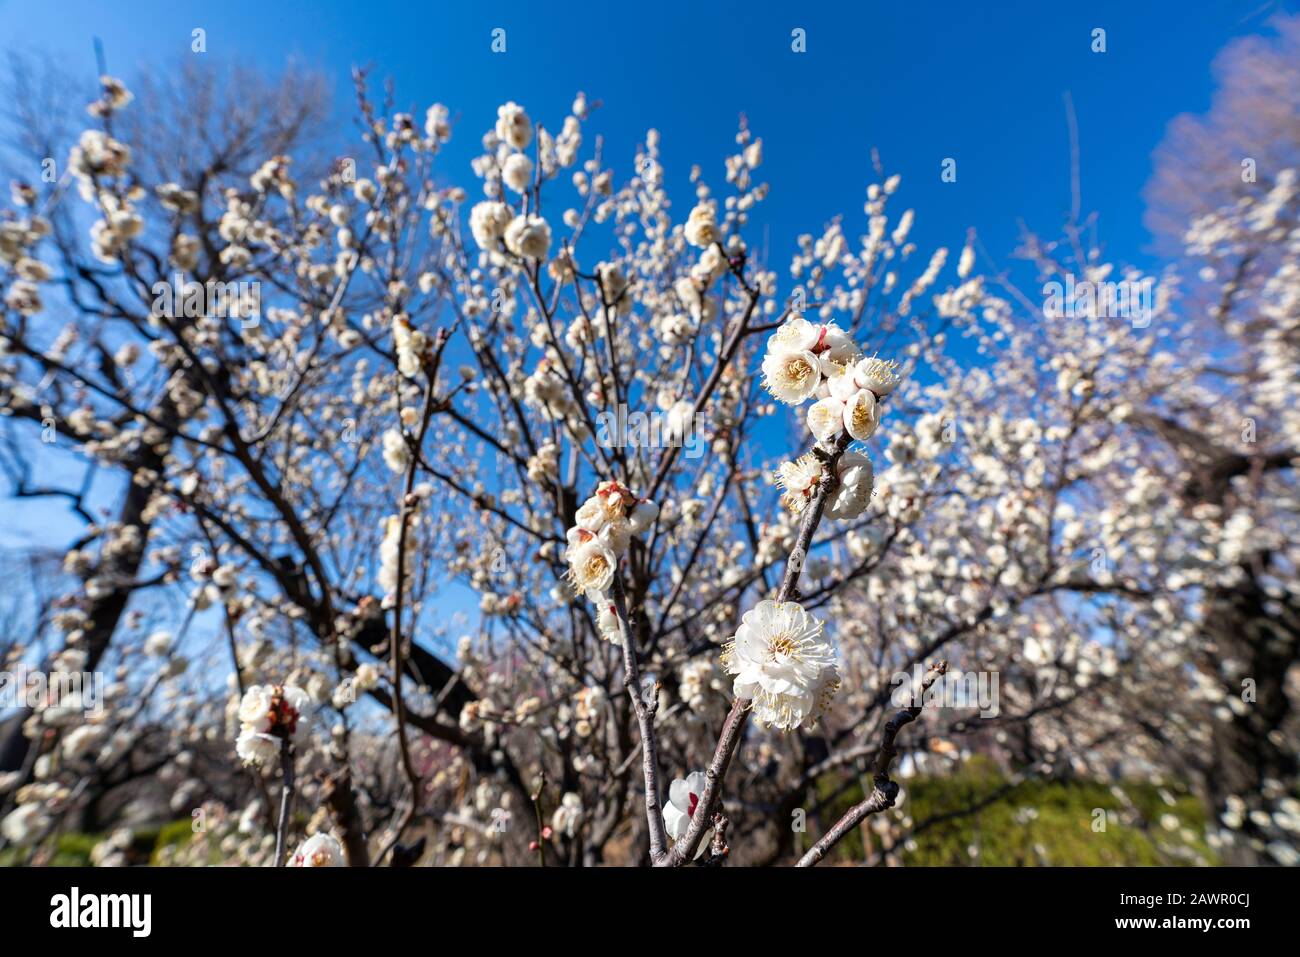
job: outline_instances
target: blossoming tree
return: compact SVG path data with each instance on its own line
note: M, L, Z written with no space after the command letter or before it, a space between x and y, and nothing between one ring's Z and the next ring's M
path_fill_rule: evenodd
M1294 842L1292 721L1284 675L1296 658L1294 492L1296 181L1286 172L1250 201L1196 222L1188 242L1228 284L1224 309L1203 317L1224 345L1211 359L1190 331L1166 343L1091 306L1047 311L1005 274L978 276L973 236L956 255L918 256L896 178L877 170L861 215L801 237L788 271L754 254L763 199L762 142L742 125L718 183L697 166L685 217L670 200L658 134L650 132L626 167L607 159L585 96L552 123L508 102L482 137L470 188L440 157L453 132L448 109L435 103L420 118L374 102L357 74L361 138L315 172L289 156L304 120L238 129L206 162L175 167L142 162L148 143L131 134L132 93L108 76L54 183L18 182L0 232L1 390L12 431L38 455L50 444L127 481L117 521L96 519L62 563L70 582L40 640L7 651L50 672L113 670L100 709L36 700L10 726L2 785L4 840L37 855L56 829L112 821L111 800L151 777L171 783L169 813L206 822L171 862L223 857L260 864L544 862L818 862L865 821L875 821L886 861L923 822L908 817L897 777L986 750L1009 770L999 801L1030 777L1105 768L1119 756L1201 779L1211 805L1229 816L1223 845L1284 853ZM1040 277L1105 282L1112 269L1071 230L1066 244L1025 243ZM1265 708L1234 709L1228 636L1245 633ZM1213 733L1231 753L1264 748L1228 779L1194 761L1207 717L1227 708ZM857 771L871 774L860 803L823 821L816 788ZM1208 425L1224 388L1206 381L1225 354L1244 361L1231 375L1256 385ZM1000 702L942 699L960 675L1000 675ZM1156 287L1153 331L1168 331L1174 277L1126 277ZM1243 415L1267 438L1244 450L1230 435ZM1240 327L1228 315L1240 303L1262 313ZM126 839L112 836L100 856L122 860ZM88 495L14 482L24 494Z

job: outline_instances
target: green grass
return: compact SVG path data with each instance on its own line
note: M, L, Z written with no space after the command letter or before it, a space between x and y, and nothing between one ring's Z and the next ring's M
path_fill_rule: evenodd
M94 847L109 836L108 832L98 833L70 832L54 836L54 852L48 862L48 866L61 867L77 867L92 866L91 853ZM186 841L191 837L189 818L160 827L137 828L133 833L129 856L136 861L153 860L158 848L167 843L184 843L179 838L170 836L171 832L179 830L183 825ZM26 863L30 854L30 849L10 848L0 851L0 867L16 866Z
M190 842L194 835L192 818L183 818L171 822L163 826L159 831L150 856L150 864L158 865L161 853L165 848L173 846L182 847Z
M901 853L902 862L910 866L1136 866L1217 863L1217 857L1204 841L1205 814L1199 800L1180 787L1168 784L1164 790L1174 798L1173 806L1166 803L1157 786L1142 782L1123 782L1115 789L1109 784L1086 780L1029 782L973 814L960 814L1007 783L989 760L978 758L968 761L958 772L940 777L918 777L904 782L903 808L914 827L937 815L959 814L919 831ZM822 824L828 825L864 796L857 781L822 810ZM861 836L852 834L837 846L831 859L846 863L866 859ZM846 779L823 781L818 794L830 798ZM1175 830L1167 830L1161 823L1167 814L1178 820ZM873 835L873 848L879 849L879 838ZM1104 818L1104 831L1093 826Z

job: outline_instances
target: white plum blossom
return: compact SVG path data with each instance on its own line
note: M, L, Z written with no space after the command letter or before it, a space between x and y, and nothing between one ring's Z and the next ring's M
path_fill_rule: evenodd
M345 857L342 845L338 840L328 833L317 833L306 839L298 848L287 863L288 867L339 867L345 865Z
M776 484L785 491L780 500L786 508L795 513L801 512L806 504L812 499L825 472L821 459L814 453L807 453L797 459L782 463L776 474Z
M502 168L502 177L507 186L517 193L524 193L531 185L533 165L527 156L521 153L515 153L508 157Z
M393 338L398 361L398 372L408 378L413 378L420 370L424 351L427 346L427 339L423 333L414 329L405 315L399 314L393 318L392 328Z
M800 352L811 351L816 345L820 336L820 330L818 326L799 316L794 316L782 324L767 341L767 356L790 352Z
M649 530L659 515L659 508L656 503L646 500L642 500L635 505L629 518L629 526L632 534L639 535Z
M577 529L568 551L569 575L574 587L580 591L594 590L603 592L610 587L617 567L617 554L604 538L584 529Z
M575 516L577 524L567 530L565 559L568 564L568 580L576 593L584 594L598 606L598 631L604 640L619 643L621 631L614 607L605 594L611 588L621 558L628 549L633 535L644 535L654 524L659 515L658 505L647 500L639 500L627 488L616 482L606 481L599 484L596 492L577 509Z
M873 393L867 389L860 389L846 402L843 409L843 426L854 440L867 440L874 434L879 424L881 409Z
M847 377L858 355L859 351L848 334L835 323L815 324L800 316L793 316L782 324L768 340L762 367L765 385L778 400L796 406L811 397L834 398L846 403L853 392L853 381ZM820 410L815 415L810 413L810 428L815 418L818 430L829 431L824 411Z
M837 464L838 483L826 500L825 515L831 519L849 520L860 516L871 501L874 481L874 471L870 459L864 454L847 450L841 456Z
M483 201L473 207L470 214L470 229L476 243L483 249L491 249L504 237L507 228L515 217L506 203L495 201Z
M820 364L815 354L810 351L793 351L787 352L769 353L763 361L764 384L778 401L793 405L799 404L816 393L821 380Z
M245 764L262 765L274 760L280 753L282 742L304 740L307 723L305 715L311 704L311 698L305 690L293 685L267 685L255 684L247 688L238 705L238 716L241 723L241 730L236 743L237 754Z
M43 838L53 824L51 817L44 812L41 803L32 802L20 805L0 821L0 836L6 841L20 847L34 844Z
M764 600L745 613L733 638L724 648L722 664L727 673L734 675L733 692L738 699L748 699L756 723L788 731L800 727L811 728L826 710L840 683L835 652L823 636L823 623L808 613L797 602Z
M551 236L550 227L546 220L539 216L530 214L515 217L506 228L504 238L506 248L519 257L539 260L545 259L550 248Z
M229 159L210 177L163 174L168 110L130 123L130 95L114 80L70 134L33 129L71 154L72 190L15 183L0 219L0 405L37 478L68 452L119 478L83 502L87 527L63 560L29 564L50 611L33 643L21 627L9 660L105 675L102 715L64 696L1 723L0 834L41 863L89 810L105 830L94 863L124 859L123 819L168 820L202 806L204 834L156 850L160 863L268 865L279 783L263 781L292 747L297 775L294 866L340 866L345 851L325 830L347 771L369 847L424 838L436 864L615 863L645 853L642 789L650 744L683 775L735 733L732 770L716 782L737 833L736 863L785 852L788 823L763 813L872 765L892 673L949 657L969 676L1001 674L1001 705L1017 731L926 708L905 732L899 774L949 775L971 751L1030 776L1148 775L1170 791L1160 831L1171 857L1202 864L1240 854L1294 864L1300 820L1293 773L1296 707L1274 720L1241 699L1246 677L1279 702L1295 690L1249 664L1281 641L1297 591L1296 447L1300 176L1260 153L1261 182L1183 191L1194 212L1171 222L1188 258L1147 274L1107 262L1082 229L1064 243L1025 238L1026 278L1153 282L1153 328L1103 315L1111 297L1047 304L976 276L973 231L957 256L917 250L913 213L886 209L899 178L868 185L865 206L768 236L760 143L743 124L724 162L692 165L684 191L667 190L688 158L652 129L637 143L601 149L595 100L535 122L513 101L484 116L466 184L439 148L452 133L446 106L400 114L362 97L363 141L321 144L341 161L294 182L302 144L265 109L297 100L269 96L187 143L187 171ZM178 273L263 288L260 321L246 322L244 295L228 317L153 315L143 290ZM1175 804L1230 753L1234 739L1259 746L1230 796L1214 795L1204 836ZM698 771L666 788L663 823L678 848L707 783ZM908 814L877 814L873 858L906 863ZM117 801L93 803L126 772L160 762L161 770ZM796 731L824 722L836 758L827 764ZM396 730L404 706L418 782L404 773ZM537 809L554 808L530 854L535 780ZM1220 171L1250 146L1223 136ZM77 200L57 230L38 213ZM891 402L908 420L878 435ZM332 728L312 727L307 708L326 708ZM787 272L767 251L796 246Z
M674 841L678 841L685 837L706 785L706 775L701 771L694 771L684 779L675 779L670 786L668 800L663 809L663 815L666 834Z
M844 427L844 419L845 403L831 395L817 401L810 406L807 415L807 424L811 433L820 441L827 441L835 437Z
M575 836L584 819L584 810L581 797L578 793L570 791L564 793L551 818L551 826L553 830L570 838Z
M718 235L715 206L711 203L702 203L692 208L684 231L687 242L696 247L709 247L718 240Z
M875 357L863 357L854 367L855 382L861 388L870 390L878 397L883 397L891 393L898 385L900 380L895 363Z
M498 108L498 116L495 126L496 135L502 141L517 149L525 149L532 139L532 124L523 107L512 101L504 104Z
M160 630L151 633L146 639L143 650L148 655L154 657L162 657L166 655L171 647L172 637L171 632Z
M261 766L272 762L278 758L281 748L280 739L268 734L242 729L236 741L236 754L245 765Z
M382 456L385 463L392 472L400 474L404 473L410 461L410 450L401 431L396 428L390 428L384 432L382 440Z

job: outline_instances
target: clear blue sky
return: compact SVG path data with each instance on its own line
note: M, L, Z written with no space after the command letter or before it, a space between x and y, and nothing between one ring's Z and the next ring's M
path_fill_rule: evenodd
M557 127L577 90L604 102L587 131L606 136L609 161L626 173L635 143L650 126L661 131L669 182L680 207L690 203L685 176L696 161L716 185L742 111L765 144L763 176L773 187L765 212L773 265L785 266L795 237L842 212L857 235L873 145L890 171L903 174L902 202L917 209L914 237L922 249L960 246L968 226L976 226L987 250L1003 260L1015 245L1019 221L1052 236L1070 204L1068 136L1062 97L1070 91L1080 120L1083 209L1100 213L1100 234L1113 259L1149 266L1140 192L1150 170L1150 154L1173 115L1208 107L1213 56L1233 36L1263 30L1268 14L1297 4L1240 0L1090 2L690 3L585 4L566 14L559 3L424 4L384 2L120 2L0 0L0 50L48 51L86 80L87 100L96 92L93 38L102 39L110 72L128 78L141 66L165 66L185 56L251 62L274 71L291 58L326 71L336 85L340 122L347 122L352 102L349 69L362 63L395 80L399 107L421 110L436 99L447 104L460 122L442 170L450 180L470 183L468 161L502 101L516 99L535 117ZM30 510L35 526L6 506L0 541L52 534L48 507ZM958 160L957 183L940 182L940 163L947 156ZM207 53L191 53L191 30L205 29ZM1091 31L1105 28L1107 52L1091 52ZM806 30L806 53L791 52L791 30ZM492 30L506 30L506 53L491 52Z
M1072 93L1080 121L1084 209L1100 212L1103 236L1117 259L1141 262L1146 243L1138 194L1149 172L1151 151L1172 115L1207 107L1212 56L1234 35L1262 30L1268 12L1296 4L1258 0L1127 0L1123 2L1029 2L682 3L588 4L509 3L283 2L119 2L0 0L0 47L52 51L94 83L93 36L104 40L110 71L128 77L136 67L189 55L191 29L206 29L208 58L252 61L273 70L291 57L329 71L344 109L351 105L349 67L366 62L396 81L399 105L421 108L439 99L461 117L451 175L466 178L465 160L503 100L518 99L534 116L557 124L578 88L606 104L589 129L606 134L613 159L627 165L635 139L651 125L662 132L668 170L681 176L698 160L716 179L742 111L765 141L765 175L774 188L767 212L777 262L784 262L790 238L839 212L860 212L871 147L878 147L889 170L904 175L904 201L917 208L920 246L959 244L968 225L977 226L990 251L1006 254L1015 238L1018 217L1046 233L1056 229L1069 202L1067 132L1061 95ZM958 183L940 183L940 161L958 159ZM1107 53L1090 52L1092 28L1107 30ZM490 52L491 30L506 29L507 53ZM806 29L807 53L791 52L791 29Z

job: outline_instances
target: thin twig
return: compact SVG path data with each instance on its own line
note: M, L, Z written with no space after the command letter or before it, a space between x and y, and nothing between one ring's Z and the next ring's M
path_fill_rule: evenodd
M881 744L873 764L873 790L866 799L849 810L797 863L797 867L811 867L823 860L832 847L856 827L866 817L892 807L897 799L900 786L889 778L889 767L896 752L894 745L897 735L903 726L915 720L921 714L923 697L936 680L946 672L947 662L942 660L929 667L918 694L914 691L916 703L899 711L886 723Z
M283 778L280 808L276 832L275 867L285 866L285 845L292 804L295 792L295 776L292 744L287 736L281 739L281 766Z

